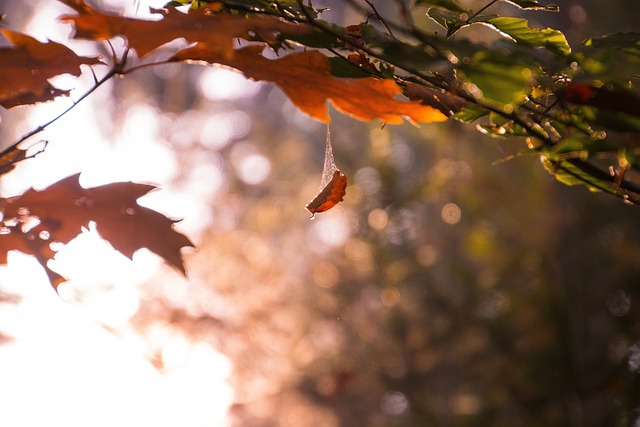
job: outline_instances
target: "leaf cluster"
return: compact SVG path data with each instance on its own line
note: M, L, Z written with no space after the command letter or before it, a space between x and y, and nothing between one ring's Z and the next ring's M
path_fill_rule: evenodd
M182 0L168 2L162 10L154 10L157 20L144 20L95 9L83 0L58 0L74 11L59 18L74 28L74 37L108 45L112 58L80 57L64 44L40 41L8 29L0 30L11 46L0 48L0 105L7 108L53 100L70 92L52 86L50 78L63 74L81 75L83 67L93 74L95 85L63 113L25 135L0 153L0 173L8 173L15 163L30 158L22 148L23 143L46 128L109 79L127 75L142 68L177 62L230 67L247 77L276 84L301 111L322 122L330 121L327 104L350 116L363 121L381 120L386 123L457 121L475 124L479 132L526 142L523 153L539 156L545 168L562 183L586 185L590 190L606 192L640 205L640 136L640 97L637 86L640 73L640 33L623 33L591 38L572 48L560 30L533 27L521 16L498 16L491 8L502 0L492 0L476 9L469 9L452 0L418 0L410 8L402 0L394 0L400 16L383 16L370 0L346 2L361 18L347 24L323 21L323 10L301 0L224 0L220 1ZM65 207L37 204L50 190L31 194L20 206L31 212L36 205L39 213L22 217L9 209L15 202L5 203L4 245L1 254L13 248L37 255L48 251L27 245L32 228L25 225L34 215L42 228L48 221L49 210L66 212L55 220L78 231L88 220L105 223L97 209L89 217L74 218L71 198ZM181 238L167 253L156 243L137 242L136 247L149 247L182 270L179 249L191 243ZM480 24L496 32L496 41L481 43L466 37L467 28ZM557 12L559 7L532 0L507 0L522 10ZM106 197L112 203L132 207L137 186L131 183L130 194L121 194L124 199ZM190 45L161 56L166 44L184 38ZM117 53L110 42L117 37L125 39L125 49ZM427 19L442 27L443 33L425 31ZM96 71L106 65L109 70L99 79ZM66 187L71 181L62 181L50 188ZM43 230L55 237L54 228ZM424 22L418 22L415 16L424 16ZM132 249L121 249L131 256Z

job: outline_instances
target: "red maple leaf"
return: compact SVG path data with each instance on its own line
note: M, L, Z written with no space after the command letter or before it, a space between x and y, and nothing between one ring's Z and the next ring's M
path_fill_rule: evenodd
M64 279L47 267L46 262L55 254L50 247L51 242L67 243L93 220L100 235L117 250L129 257L143 247L155 253L184 274L185 270L180 250L184 247L194 246L187 237L175 231L173 225L176 221L148 208L139 205L136 200L157 187L129 182L113 183L87 189L80 186L77 174L57 182L40 191L31 188L21 196L5 200L4 225L0 231L0 263L7 263L7 251L15 250L35 256L46 270L55 289Z

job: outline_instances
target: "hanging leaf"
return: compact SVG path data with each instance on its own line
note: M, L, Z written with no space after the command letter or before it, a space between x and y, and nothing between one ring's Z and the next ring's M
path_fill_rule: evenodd
M174 55L173 61L204 61L208 63L228 65L242 72L245 76L258 80L270 81L278 85L298 108L315 119L328 123L330 118L325 101L330 100L337 109L360 120L369 121L379 118L389 123L402 123L402 118L406 117L416 122L433 122L446 120L446 116L434 108L415 102L407 102L396 98L402 92L399 86L391 79L368 78L341 78L332 75L329 59L318 51L293 53L279 59L271 60L262 56L262 46L251 46L234 51L232 58L221 55L216 48L202 42L194 46L184 49Z
M22 195L5 201L3 228L0 234L0 260L6 263L7 251L16 250L35 256L45 269L54 287L58 286L64 279L47 267L46 261L55 255L50 246L51 242L68 243L93 221L102 237L111 243L114 248L130 258L140 248L146 248L157 254L184 274L185 270L180 251L182 247L193 246L189 239L173 229L174 221L155 211L138 205L136 200L156 187L149 185L128 182L122 183L114 183L87 189L80 186L78 179L79 174L64 179L40 191L32 189Z
M81 64L93 65L102 63L96 58L79 56L64 45L50 41L46 43L42 43L30 36L6 29L0 29L2 35L12 43L13 47L0 48L0 105L6 108L10 108L20 105L49 101L59 96L68 95L69 92L55 88L47 80L53 77L63 74L81 75Z
M344 196L346 195L347 177L338 170L335 170L331 180L320 192L313 200L306 205L306 209L312 214L312 218L317 213L326 211L332 208L342 201Z

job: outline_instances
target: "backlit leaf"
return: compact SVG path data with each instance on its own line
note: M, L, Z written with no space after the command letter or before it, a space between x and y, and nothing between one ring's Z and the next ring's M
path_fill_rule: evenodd
M452 117L457 120L467 123L471 123L480 118L487 116L490 112L488 110L482 107L473 105L468 105L470 106L465 107L460 111L454 114Z
M531 10L540 10L552 12L558 12L560 7L554 4L544 5L540 4L538 1L532 0L501 0L514 5L522 9Z
M14 169L17 163L21 161L26 159L27 155L25 150L18 149L17 147L13 147L0 153L0 176L4 175Z
M554 161L545 155L541 155L540 160L545 169L559 181L566 185L572 186L577 185L583 185L593 192L606 191L616 195L621 192L620 188L612 182L596 178L591 174L578 167L576 163L566 160Z
M82 228L88 228L90 220L95 222L98 232L117 250L130 258L140 248L146 248L160 256L172 266L184 273L185 271L180 251L182 247L193 246L187 237L173 230L174 221L155 211L138 205L136 200L156 187L128 182L114 183L87 189L80 186L78 179L78 174L64 179L40 191L33 189L29 190L21 196L9 199L4 210L4 226L0 235L0 261L6 262L7 251L15 250L34 255L47 271L50 278L54 277L46 265L46 261L55 255L48 245L52 242L67 243L81 232ZM60 283L52 280L52 284L55 288Z
M313 200L308 203L305 207L312 215L312 219L316 213L324 212L332 208L342 201L344 196L346 195L347 177L338 170L335 170L332 178Z
M372 25L368 24L363 24L359 26L361 38L368 49L372 49L381 52L384 58L397 66L412 70L417 70L432 71L438 67L443 67L449 65L443 58L435 54L432 48L422 45L414 45L399 40L385 33L380 31ZM432 37L424 37L429 41ZM436 42L434 36L432 41Z
M54 42L42 43L32 37L6 29L0 29L1 33L12 43L13 47L0 48L0 105L6 108L39 102L49 101L58 96L67 95L69 91L64 91L54 88L48 81L51 77L67 73L77 76L81 74L80 65L85 64L91 65L101 63L97 58L79 56L65 46Z
M337 109L358 119L368 121L378 118L390 123L401 123L404 116L416 122L433 122L446 120L446 116L434 108L415 102L407 102L396 98L402 92L399 86L391 79L368 78L344 78L333 76L328 58L317 51L312 51L293 53L279 59L271 60L262 56L262 46L252 46L234 51L233 56L229 57L220 54L216 48L201 43L182 50L172 58L176 61L205 61L209 63L226 65L240 71L246 76L256 80L270 81L278 85L298 108L315 119L328 123L330 118L325 101L330 100Z
M208 8L190 9L187 14L172 8L167 10L160 20L152 21L125 17L112 13L98 11L88 7L80 0L59 0L68 5L82 3L83 7L74 7L81 15L63 16L62 20L73 22L76 32L74 37L96 40L108 40L116 36L125 36L129 47L135 49L139 56L143 56L164 44L179 38L183 38L190 42L206 42L228 56L232 53L234 39L239 37L252 40L256 37L269 41L276 41L275 34L281 32L294 33L303 33L311 31L308 25L288 23L266 15L246 17L235 15L212 13Z
M559 31L548 28L544 29L529 28L527 20L522 18L506 17L478 17L473 21L484 23L504 34L510 37L518 43L532 47L544 47L552 51L561 55L567 55L571 53L571 49L563 33Z
M467 20L469 15L467 12L460 12L434 7L427 10L427 16L447 30L448 35L452 34L462 27L469 24Z
M468 10L463 8L459 4L452 0L417 0L415 5L426 5L435 6L449 11L459 13L457 14L469 12Z
M531 91L531 82L534 74L532 69L525 65L514 61L510 58L491 51L482 51L475 54L467 64L465 64L461 76L475 85L482 92L476 95L482 99L492 101L502 106L509 104L514 105L521 103Z
M624 49L636 55L640 55L640 32L628 32L626 33L616 33L599 37L589 38L584 43L585 46L605 49Z

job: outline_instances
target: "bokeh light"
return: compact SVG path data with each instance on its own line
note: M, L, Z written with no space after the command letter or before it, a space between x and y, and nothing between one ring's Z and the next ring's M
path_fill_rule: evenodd
M179 221L174 226L197 243L197 248L183 251L189 277L184 278L147 250L140 250L130 259L112 250L93 225L60 251L50 265L71 279L55 295L38 264L28 256L11 252L8 267L0 267L0 360L7 369L0 370L1 425L21 426L291 426L416 426L609 425L620 407L629 407L628 422L636 422L636 378L640 367L639 320L637 280L640 275L637 213L613 201L554 184L533 159L523 157L492 167L495 161L522 148L479 136L452 122L418 127L361 123L331 110L334 158L349 180L344 203L311 219L303 206L316 194L322 173L326 127L297 110L277 87L248 80L228 69L174 64L140 71L107 84L40 136L50 142L45 152L2 178L2 197L18 194L31 186L41 188L65 176L80 172L82 185L90 186L118 180L151 183L160 187L139 201ZM0 113L2 139L10 142L64 110L69 99ZM12 9L33 7L32 18L24 18L25 30L40 38L66 39L68 28L50 18L68 9L56 2L33 1ZM552 17L580 40L576 32L613 6L592 1L572 4ZM147 2L109 0L92 4L148 17ZM71 89L75 98L93 84L87 72L79 81L64 76L55 82ZM352 16L342 3L325 1L333 9L322 16L348 19ZM632 13L610 15L606 24L617 30ZM86 42L73 42L79 52L99 53ZM376 2L383 11L392 4Z

